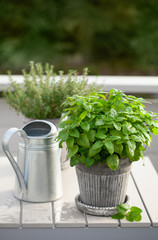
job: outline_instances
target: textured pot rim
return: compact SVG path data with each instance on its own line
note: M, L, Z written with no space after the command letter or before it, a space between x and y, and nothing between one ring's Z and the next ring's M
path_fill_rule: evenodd
M110 169L106 163L102 164L103 163L99 163L95 165L93 165L88 168L85 166L86 165L79 162L76 166L76 170L77 169L80 171L85 172L89 174L100 175L115 175L122 174L126 172L129 172L131 170L132 162L130 162L129 158L125 158L123 159L119 159L119 166L117 170L114 170Z
M80 211L91 215L98 216L111 216L117 213L118 212L117 210L117 206L111 207L98 207L87 205L81 202L79 193L75 198L75 202L77 207ZM127 196L126 194L125 199L123 203L129 204L130 199L128 195Z

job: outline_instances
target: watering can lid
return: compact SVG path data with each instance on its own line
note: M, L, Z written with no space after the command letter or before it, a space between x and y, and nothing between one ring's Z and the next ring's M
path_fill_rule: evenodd
M23 130L25 131L28 137L39 138L55 137L59 134L58 133L57 129L54 124L48 121L42 120L35 120L33 121L32 121L23 126L22 129Z

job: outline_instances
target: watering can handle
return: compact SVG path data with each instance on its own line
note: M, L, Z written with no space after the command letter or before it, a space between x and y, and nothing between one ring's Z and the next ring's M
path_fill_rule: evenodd
M9 148L9 144L10 140L14 133L18 133L22 136L23 135L27 140L27 136L26 133L22 130L15 128L10 128L4 135L2 141L2 146L3 150L8 158L17 176L19 182L20 188L21 188L23 192L24 191L26 190L26 185L23 174L22 173L19 167L14 158L10 152Z

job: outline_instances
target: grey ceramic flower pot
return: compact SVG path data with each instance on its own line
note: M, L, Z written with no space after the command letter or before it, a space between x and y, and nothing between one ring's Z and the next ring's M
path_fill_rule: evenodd
M80 195L80 199L82 203L88 206L99 207L113 207L118 205L124 203L126 196L126 192L131 166L131 162L127 158L125 159L120 159L120 161L119 168L115 171L108 168L107 164L102 164L94 165L88 168L87 169L85 165L81 163L79 163L76 167L76 171L79 185Z

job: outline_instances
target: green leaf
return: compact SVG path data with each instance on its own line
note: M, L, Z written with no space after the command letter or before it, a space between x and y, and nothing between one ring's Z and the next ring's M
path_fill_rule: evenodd
M122 153L123 149L123 145L121 144L116 144L115 142L114 147L114 152L120 154Z
M70 128L71 126L71 129L77 128L75 127L78 125L78 121L73 121L75 122L71 123Z
M128 139L127 144L129 147L130 148L134 151L136 147L136 143L134 141L130 140L129 141Z
M136 146L136 148L134 154L134 156L129 160L134 161L138 161L142 156L143 158L143 153L145 149L142 144L143 143L138 143L137 141Z
M110 141L106 141L106 140L103 142L106 148L110 154L113 154L114 152L114 144Z
M142 217L141 218L141 214L136 214L134 217L134 221L138 221L136 222L141 221Z
M142 142L142 139L137 135L133 135L135 134L131 135L130 134L130 139L134 140L136 142Z
M82 122L80 125L83 130L87 132L88 132L90 128L90 124L87 122Z
M120 156L122 159L127 157L127 153L125 147L123 145L123 150L120 155Z
M96 131L91 129L88 133L87 136L89 140L89 141L94 142L96 133Z
M121 123L118 123L114 122L113 124L116 130L117 129L119 132L121 129L121 125L122 127Z
M130 147L127 143L126 145L126 149L127 155L129 158L130 160L134 155L134 150L131 148Z
M134 221L135 214L134 214L130 212L126 215L126 220L131 222L135 222Z
M116 120L117 122L121 122L125 120L127 118L123 117L117 117Z
M115 170L117 170L119 165L119 160L118 155L114 154L106 158L107 164L108 165L110 169Z
M102 141L99 141L95 142L92 146L93 151L94 150L99 148L103 146L103 142Z
M100 119L96 121L95 124L96 126L100 126L105 124L105 121L102 119Z
M86 134L85 133L81 133L83 134L80 134L80 136L77 140L77 144L82 147L89 148L90 146L89 140Z
M70 163L71 168L72 167L78 164L79 163L79 159L73 156L72 158L71 156Z
M75 155L78 151L79 148L78 145L74 145L71 149L69 149L67 157L70 158Z
M126 204L121 204L117 206L117 210L124 215L125 215L126 212L130 209L130 205L125 203Z
M130 129L130 133L133 133L131 134L136 133L137 133L137 131L135 127L133 127Z
M59 144L59 148L62 148L63 141L60 141Z
M109 139L110 141L114 141L120 139L122 137L118 136L110 136Z
M124 136L122 132L117 130L111 130L110 133L110 135L114 136L118 136L123 137Z
M83 156L79 156L79 161L84 164L86 159L85 156L81 155Z
M152 132L155 134L153 135L158 135L158 128L157 127L153 127L152 130Z
M135 206L132 206L130 209L133 213L138 214L142 213L142 209L139 208Z
M89 154L88 152L89 157L92 157L99 153L102 149L102 147L101 147L97 149L93 149L92 146L89 150Z
M116 110L112 108L110 111L110 116L114 117L118 115L117 114Z
M78 130L77 129L73 129L75 130L70 131L69 135L73 137L79 138L80 134Z
M87 111L85 111L81 113L79 117L82 121L86 116L87 114Z
M85 161L86 166L87 168L93 165L95 160L94 159L94 158L87 157Z
M97 132L95 136L96 138L101 139L105 139L107 137L104 133L98 132Z
M66 141L67 146L68 148L72 148L74 144L74 138L73 137L69 137Z
M128 135L130 132L130 128L132 127L131 123L126 122L126 123L122 125L122 130L125 135Z
M117 213L111 217L113 218L111 219L123 219L124 217L125 216L121 213Z
M63 122L61 122L58 124L58 128L63 128L67 125L66 124L63 120Z
M69 135L68 132L66 132L63 130L59 132L59 138L64 141L66 141L67 140Z

